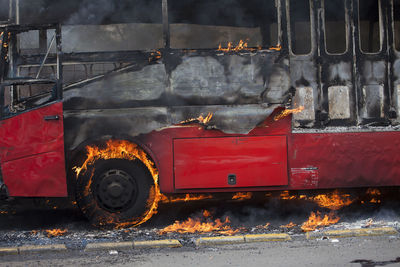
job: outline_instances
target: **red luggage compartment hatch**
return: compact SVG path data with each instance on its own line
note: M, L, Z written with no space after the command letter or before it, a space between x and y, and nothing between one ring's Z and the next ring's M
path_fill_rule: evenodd
M246 187L277 186L288 185L287 166L287 145L286 136L257 136L255 137L236 137L202 138L174 139L174 167L175 189L227 188Z

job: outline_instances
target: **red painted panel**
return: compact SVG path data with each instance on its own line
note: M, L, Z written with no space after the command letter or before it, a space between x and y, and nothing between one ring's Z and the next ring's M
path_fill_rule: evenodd
M256 128L247 135L240 135L240 137L252 137L271 135L287 135L288 151L288 163L289 183L282 186L262 186L247 188L248 191L263 190L290 190L380 186L400 186L400 131L394 132L379 132L315 133L291 133L291 116L278 121L272 121L272 114L263 124ZM221 140L227 138L238 137L215 130L207 130L197 124L192 127L174 127L159 131L155 131L142 137L142 142L150 150L159 170L160 184L161 190L166 193L181 192L233 192L239 190L235 187L201 188L186 187L182 189L175 186L179 179L174 181L174 169L176 177L179 171L174 164L172 154L179 158L179 154L174 147L174 139L193 138L217 139ZM195 158L196 154L189 146L185 156ZM211 179L217 177L205 173L196 179ZM259 171L254 168L248 168L247 173ZM226 174L223 174L223 182L226 187ZM191 166L183 166L190 171ZM212 168L217 168L215 164L211 164Z
M361 132L357 133L316 133L292 134L289 138L289 163L291 176L290 181L290 189L323 188L358 187L381 186L389 186L400 185L400 132ZM303 168L303 172L298 172Z
M154 131L148 134L138 137L141 144L152 157L156 164L159 171L159 180L161 191L165 193L170 193L177 192L174 182L173 159L173 139L180 138L204 138L211 137L215 138L226 137L237 137L237 134L228 134L216 129L205 129L205 127L195 123L190 126L186 125L167 128L160 131ZM291 129L291 116L289 116L277 121L273 119L282 109L277 109L277 110L256 127L247 135L239 135L243 137L281 135L286 135L290 133ZM179 192L232 192L237 191L236 187L229 188L209 189L189 189L179 190ZM261 187L257 187L256 190L263 190ZM269 190L266 186L264 190Z
M3 175L6 178L5 181L9 189L11 196L22 196L26 197L37 196L55 197L66 196L67 188L65 178L61 179L62 170L65 169L64 162L64 156L57 152L50 152L41 154L10 161L6 162L2 165Z
M247 187L287 185L287 151L286 136L260 136L258 137L235 137L211 138L174 139L174 159L175 189L206 188ZM236 174L236 185L228 185L228 175Z
M8 187L11 196L29 196L33 197L46 196L67 196L64 152L63 115L62 103L58 102L50 105L26 112L0 122L0 159L4 182ZM44 116L53 116L58 115L60 119L45 121Z

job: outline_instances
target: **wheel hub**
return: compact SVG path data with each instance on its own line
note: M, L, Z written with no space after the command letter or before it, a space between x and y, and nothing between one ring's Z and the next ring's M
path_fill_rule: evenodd
M120 170L109 170L100 176L99 182L95 186L95 190L99 204L104 208L113 212L121 211L131 203L136 200L137 194L137 186L135 181L129 174L124 171Z

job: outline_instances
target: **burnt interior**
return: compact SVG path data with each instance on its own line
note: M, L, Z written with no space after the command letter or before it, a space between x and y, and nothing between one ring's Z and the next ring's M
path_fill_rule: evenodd
M249 47L268 47L276 45L278 37L277 11L275 7L275 1L250 0L250 1L237 0L211 1L213 0L201 1L192 0L190 1L183 1L173 0L168 2L168 13L171 41L171 48L186 49L213 48L217 48L219 44L226 46L228 41L236 44L241 40L247 41Z

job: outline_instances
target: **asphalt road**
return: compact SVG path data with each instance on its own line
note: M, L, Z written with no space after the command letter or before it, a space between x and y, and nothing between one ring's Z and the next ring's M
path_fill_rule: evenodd
M77 251L69 253L52 253L12 256L5 256L1 258L0 266L111 266L220 266L369 266L400 266L400 236L382 236L380 237L364 237L323 240L305 240L300 237L296 240L283 242L275 242L229 245L201 248L200 249L187 247L166 249L128 250L119 251L116 255L114 251L88 252Z

